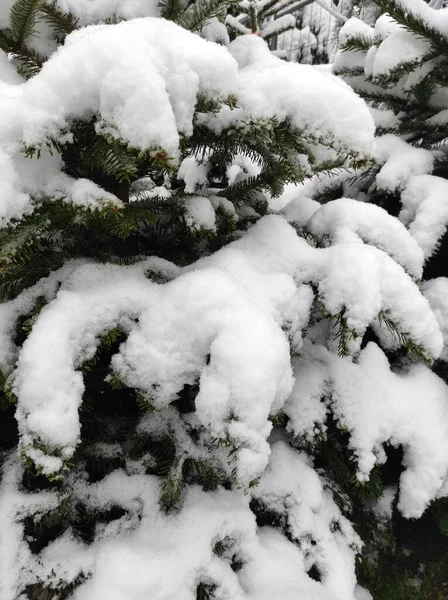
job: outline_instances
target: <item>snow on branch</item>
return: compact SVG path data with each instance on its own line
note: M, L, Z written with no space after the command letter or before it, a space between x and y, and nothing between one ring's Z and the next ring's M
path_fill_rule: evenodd
M95 120L96 132L140 151L166 153L175 165L179 155L180 137L192 135L195 109L199 95L223 102L229 96L237 98L237 106L232 109L226 106L203 123L217 134L230 127L245 127L248 119L275 119L291 122L311 144L321 144L349 156L361 158L369 153L372 145L374 125L366 107L347 85L332 76L303 65L284 63L271 55L266 44L256 36L244 36L234 41L228 48L206 41L170 22L147 18L117 24L94 26L76 31L67 37L64 45L45 64L40 73L25 83L16 85L3 83L0 101L0 161L6 174L1 183L0 217L6 221L32 211L31 194L35 197L57 195L70 201L77 196L67 177L62 175L59 157L48 158L49 177L25 177L26 186L20 176L28 171L20 162L20 152L26 149L29 155L44 156L47 146L70 144L72 140L71 125L73 120ZM119 201L93 184L84 204L96 208ZM34 171L39 172L39 160Z
M427 301L403 269L383 251L358 241L340 240L329 248L317 249L308 245L281 216L269 216L260 221L240 240L189 267L171 282L159 285L147 279L145 273L154 259L128 267L94 264L81 265L68 273L55 298L39 314L19 355L12 388L18 399L17 415L23 452L47 475L58 473L74 452L80 435L78 414L84 387L80 367L93 357L102 334L119 325L128 336L111 362L113 371L125 385L140 390L154 409L160 410L176 399L183 386L199 380L200 391L196 399L196 412L200 422L215 440L231 441L236 451L236 477L244 485L249 485L265 468L269 454L267 439L270 429L268 415L280 411L292 388L289 343L281 327L287 326L288 336L297 350L301 345L301 331L306 326L313 295L308 283L314 284L327 310L334 315L344 309L346 326L361 335L383 310L397 326L434 358L440 354L443 344L441 332Z

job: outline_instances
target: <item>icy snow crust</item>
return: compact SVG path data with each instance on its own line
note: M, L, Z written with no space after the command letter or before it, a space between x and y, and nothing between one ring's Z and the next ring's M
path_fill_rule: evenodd
M272 56L264 42L254 36L245 36L230 44L229 49L201 38L168 21L148 17L113 25L101 25L86 27L69 35L65 43L45 64L41 72L26 83L14 82L6 66L0 68L3 79L0 85L0 163L2 170L0 218L6 221L31 211L33 203L30 197L59 197L79 205L95 208L111 204L120 205L120 200L90 182L73 181L62 173L59 158L47 156L46 178L25 176L31 161L24 166L20 154L22 147L43 147L49 138L62 142L70 141L70 122L74 119L90 119L98 114L97 131L122 140L131 146L144 150L164 150L174 161L178 159L180 135L192 134L194 110L199 93L224 99L233 93L238 99L238 109L224 107L218 115L207 119L203 123L218 133L231 124L240 125L249 119L269 118L288 119L312 141L330 144L338 151L356 150L362 157L371 151L374 125L367 108L348 86L331 75L319 72L307 66L285 63Z

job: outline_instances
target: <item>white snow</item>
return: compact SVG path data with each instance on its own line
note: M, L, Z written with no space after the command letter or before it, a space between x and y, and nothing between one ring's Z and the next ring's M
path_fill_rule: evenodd
M95 26L79 30L70 35L63 46L45 64L39 75L20 86L21 95L17 97L0 96L0 131L2 143L0 154L5 164L3 170L10 173L2 183L8 193L1 195L0 216L7 219L24 213L26 201L16 189L12 153L23 143L30 146L42 144L49 135L63 141L69 118L88 118L99 112L102 120L97 123L97 130L117 137L138 148L152 150L163 149L175 159L178 155L179 133L191 134L194 108L198 94L203 93L225 97L237 91L239 83L237 65L224 47L206 41L170 22L148 18L124 22L114 26ZM98 194L94 194L90 206L98 207ZM36 182L34 193L43 192ZM53 182L49 179L47 186L51 189ZM89 203L87 194L82 204Z
M189 156L184 159L181 163L178 170L177 177L185 182L185 192L190 193L194 193L198 187L202 186L208 183L208 173L209 169L207 156L201 157L200 161L197 157Z
M373 42L374 34L374 29L362 20L355 17L352 17L346 21L339 31L339 44L344 45L350 38L359 37L365 38Z
M201 32L201 36L210 41L220 43L227 45L230 41L226 26L215 17L210 18L202 28Z
M322 575L323 587L337 599L353 598L353 592L356 582L354 570L354 552L362 546L361 541L335 504L329 491L324 489L323 483L315 471L310 460L305 454L299 453L284 442L273 443L269 464L257 488L252 492L252 496L264 504L268 510L287 517L287 532L297 541L301 550L305 557L305 568L310 569L314 564ZM341 531L335 531L335 523ZM312 540L319 542L313 546Z
M168 21L148 17L120 23L114 26L100 25L83 28L68 36L64 45L50 57L39 74L21 85L3 83L0 89L0 158L4 174L0 218L6 221L30 211L33 205L21 187L19 150L23 147L44 145L49 136L61 142L70 141L69 124L70 119L89 119L96 113L100 114L97 130L143 150L158 151L162 148L175 162L179 156L179 136L192 134L194 110L198 93L224 99L231 93L238 97L238 109L223 108L218 114L205 118L203 123L219 134L227 126L245 127L248 118L290 120L314 146L318 142L331 145L343 152L351 151L363 156L368 155L372 147L374 125L367 108L348 86L331 75L303 65L284 63L271 55L266 44L256 36L243 36L230 44L229 49L205 40ZM39 177L30 191L35 198L45 194L57 194L63 179L63 197L70 201L94 208L119 201L92 188L84 195L86 183L78 195L60 173L56 158L44 185ZM188 189L193 189L194 183L187 183ZM180 174L187 172L185 163ZM6 72L5 81L11 80Z
M417 37L411 33L405 30L400 30L389 35L379 46L375 55L372 67L372 73L373 77L386 74L402 62L410 62L420 60L429 51L431 47L428 41Z
M378 161L382 166L376 177L377 185L380 190L384 190L390 192L403 189L411 176L431 173L434 162L434 153L428 150L411 146L397 136L391 134L387 134L382 136L377 137L375 141L375 155Z
M288 14L271 21L264 26L261 31L261 37L266 38L277 34L286 30L293 29L296 24L296 18L292 14Z
M239 476L244 483L256 478L265 467L270 452L266 440L271 427L266 417L282 407L292 388L289 348L282 326L287 325L290 338L297 349L301 346L300 332L307 323L312 294L307 286L300 287L300 283L315 282L326 308L335 315L345 307L348 326L361 334L374 321L381 310L387 310L397 326L434 356L440 355L443 342L439 327L427 301L403 269L384 252L359 240L338 240L334 246L321 250L310 247L281 216L270 216L263 219L240 240L187 268L183 275L160 287L143 277L149 261L129 267L106 265L83 265L75 269L62 284L55 299L43 309L20 353L14 377L14 390L19 399L17 413L24 451L29 454L38 439L48 445L51 462L33 450L32 457L46 472L56 471L73 452L79 437L78 411L83 391L82 377L75 367L94 355L99 335L119 324L130 334L113 359L112 366L126 384L146 392L157 407L162 408L175 399L184 384L200 379L200 391L196 399L196 411L200 421L214 438L228 435L242 446L237 455ZM62 452L57 464L52 460Z
M439 242L448 227L448 182L444 179L430 175L415 175L409 179L401 196L402 210L399 216L400 220L408 227L410 233L421 247L424 252L425 259L429 258L436 251Z
M404 458L397 506L406 517L418 518L433 499L448 493L448 386L426 366L408 361L392 369L381 347L371 342L361 350L361 338L370 325L385 349L398 346L377 316L384 311L400 331L426 351L429 359L448 359L448 279L442 277L418 284L425 262L435 251L448 225L448 182L432 175L435 153L413 147L392 134L374 139L374 125L395 128L399 116L368 108L349 86L323 69L283 62L272 55L262 37L296 23L292 16L267 23L260 35L242 35L229 44L224 24L212 17L198 36L159 18L156 0L56 0L61 11L71 11L86 27L72 34L35 77L24 83L0 51L0 219L5 223L30 212L46 196L89 209L123 206L119 199L88 180L65 176L61 159L43 150L41 158L24 159L23 145L42 147L49 138L70 142L70 121L98 116L97 130L144 151L167 151L185 190L183 219L194 235L214 235L218 207L237 217L246 214L208 187L211 154L185 156L180 151L180 137L192 135L194 119L220 136L227 127L246 128L249 121L276 119L296 127L319 161L339 155L369 158L372 152L381 168L376 177L376 189L401 193L402 210L398 219L368 202L348 180L357 173L340 169L332 181L325 175L287 186L279 198L267 198L271 212L221 250L182 269L158 257L145 258L129 267L75 260L0 306L0 367L16 396L21 455L46 475L57 476L73 456L81 437L79 411L85 390L81 365L94 357L102 335L119 325L127 336L111 360L111 372L143 395L155 410L140 417L136 432L161 441L166 434L175 441L179 471L188 458L215 462L233 481L232 488L205 492L196 485L186 485L177 509L166 514L160 507L161 478L144 473L152 457L128 460L117 443L97 443L90 449L101 459L121 456L125 466L92 484L82 466L65 478L72 499L95 511L121 506L124 516L95 526L92 543L83 543L69 528L35 556L24 539L23 519L58 507L65 492L25 493L20 484L24 471L16 455L5 456L0 491L0 599L19 599L26 586L37 581L72 581L82 572L88 577L72 594L72 600L195 600L199 582L214 584L216 600L372 600L369 592L356 584L355 557L363 543L335 503L327 482L317 473L309 456L288 445L286 432L274 429L269 416L286 413L288 434L312 442L326 431L329 411L348 432L361 485L385 458L384 443L403 447ZM365 65L368 75L388 73L401 59L417 60L428 48L384 15L373 28L353 18L341 28L340 40L356 35L384 40L376 50L336 55L335 69ZM439 30L448 32L448 10L434 11L421 0L398 0ZM148 177L133 183L131 199L167 197L176 192ZM226 168L230 184L259 173L260 166L241 153ZM280 530L258 526L248 503L252 500L278 515L291 541ZM21 349L13 343L20 317L29 316L42 296L46 302ZM217 113L193 114L199 94L221 101L231 94L238 99L233 108L224 104ZM348 357L337 356L334 317L342 312L351 337ZM194 412L183 415L172 405L185 385L199 385ZM390 488L372 509L378 518L389 519L396 490ZM314 200L336 184L342 185L344 197L321 204ZM10 0L0 6L0 26L6 24ZM303 28L316 25L310 7L306 8ZM229 545L220 557L213 550L219 540ZM110 18L133 19L114 25L97 25ZM315 566L322 579L316 583L307 573ZM152 271L164 275L165 284L151 281ZM423 75L420 70L407 79L407 86ZM313 175L304 154L296 158ZM321 319L319 304L324 306L331 318ZM333 16L324 21L333 32ZM242 567L232 570L232 556Z
M362 154L367 155L371 152L374 124L366 106L343 81L328 73L319 71L311 66L285 62L271 55L265 43L256 36L242 36L230 43L229 50L238 61L245 84L239 95L239 104L250 113L267 118L275 117L282 119L289 118L306 136L315 137L324 144L332 143L341 152L355 149Z
M415 278L421 278L423 263L423 251L408 231L396 218L391 216L383 209L374 205L360 202L352 199L342 198L324 205L316 211L308 223L308 227L311 232L319 236L330 235L334 242L352 241L354 238L353 233L364 241L377 247L388 254Z
M421 285L422 292L429 302L431 307L435 314L440 326L443 335L444 343L444 347L440 357L441 360L448 361L448 278L444 277L439 277L423 282Z
M201 196L187 197L186 204L186 212L185 219L188 226L194 230L199 230L202 228L213 231L215 230L215 211L209 199Z
M436 497L448 476L448 386L427 367L421 364L414 365L405 373L395 373L391 371L385 355L375 343L369 343L355 363L349 358L339 358L321 346L307 344L304 357L308 359L313 375L299 385L288 402L286 412L291 418L290 426L295 435L300 435L307 431L312 435L313 428L323 420L324 414L321 403L328 402L342 425L348 429L351 437L350 444L357 458L359 480L365 480L375 464L385 459L381 445L388 441L395 446L402 445L405 455L403 464L407 467L400 479L400 491L398 507L406 517L419 517L432 498ZM302 361L299 368L309 373L308 368Z
M57 7L64 13L70 13L78 19L81 26L84 26L114 18L133 19L140 17L159 17L158 4L157 0L56 0Z

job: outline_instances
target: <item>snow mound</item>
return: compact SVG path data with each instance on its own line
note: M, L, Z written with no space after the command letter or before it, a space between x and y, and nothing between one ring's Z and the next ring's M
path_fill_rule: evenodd
M298 370L295 374L297 383L284 411L291 417L290 428L295 435L307 434L312 437L315 424L323 426L326 410L325 401L331 403L332 410L341 423L350 433L350 445L357 458L359 480L366 480L373 466L386 458L382 445L387 442L403 448L405 469L400 480L400 493L398 507L406 517L419 518L431 500L437 497L448 477L448 386L427 367L421 364L414 365L405 373L395 373L391 371L386 357L377 344L369 343L355 362L348 358L339 358L321 346L307 346Z
M448 223L448 182L440 177L428 175L416 175L410 178L401 196L402 209L399 216L400 220L408 227L410 233L422 249L426 260L437 250L438 244L447 229Z

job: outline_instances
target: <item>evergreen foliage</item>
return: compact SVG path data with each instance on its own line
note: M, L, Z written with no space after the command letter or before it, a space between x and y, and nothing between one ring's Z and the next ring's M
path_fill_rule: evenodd
M206 91L197 95L191 131L180 133L177 157L162 147L139 148L105 127L99 112L69 119L61 137L53 132L38 144L23 144L20 159L43 165L52 156L73 186L88 181L100 193L100 202L84 205L74 202L72 186L30 197L29 209L0 227L0 300L8 320L4 352L12 352L0 377L0 462L3 478L0 496L20 506L3 509L11 523L27 565L21 565L15 595L32 600L65 600L84 592L95 578L89 552L131 535L156 515L141 538L164 538L163 562L178 550L199 556L173 534L189 532L184 515L198 513L207 531L217 506L223 516L205 554L208 566L189 571L184 597L210 600L224 597L226 576L238 594L240 575L254 587L264 568L251 575L252 550L281 569L284 555L276 556L277 535L294 555L293 568L278 575L277 589L293 578L284 598L296 597L304 583L315 597L331 598L325 586L341 585L339 596L355 600L352 560L357 556L359 580L381 600L381 588L395 589L395 600L410 599L417 593L408 581L395 584L404 554L396 494L403 466L414 467L397 447L415 442L399 430L373 440L371 469L362 466L364 448L357 446L357 419L345 412L345 382L354 380L363 395L363 360L382 377L393 379L399 403L413 376L418 390L428 381L428 405L437 417L440 381L429 370L444 344L436 319L414 282L418 277L406 261L418 253L408 230L395 227L399 189L387 194L374 184L382 166L359 148L344 146L308 125L301 129L283 107L275 117L257 114L258 105L241 120L232 117L243 110L239 96L210 94ZM79 376L83 386L74 414L79 415L79 438L74 446L27 431L33 408L21 398L20 369L27 365L26 353L72 292L82 306L76 330L64 329L73 315L60 311L60 331L52 331L49 346L67 338L74 355L65 377ZM11 28L0 30L0 48L15 55L13 64L25 78L37 74L45 60L32 49L42 20L49 25L57 45L81 26L78 18L62 11L57 2L17 0L10 14ZM187 6L175 0L159 4L160 15L198 33L211 18L222 22L230 1L200 0ZM403 114L405 98L398 98L400 125L392 131L423 149L439 147L441 132L428 139L418 111L429 94L419 86ZM391 214L359 212L359 217L337 231L338 218L325 217L324 209L348 190ZM278 9L277 1L245 4L252 31L269 40L269 20ZM267 214L291 189L304 190L309 183L317 217L304 217L308 194L285 206L282 217ZM221 359L220 387L211 388L209 402L219 402L207 426L203 393ZM143 332L152 306L150 338L163 343L148 358L135 333ZM392 76L373 82L378 99L382 82L389 91L416 62L400 64ZM437 499L428 510L444 534L447 530L447 503ZM445 51L436 31L420 21L413 32L428 37L435 51ZM364 54L371 49L366 37L347 37L344 51ZM136 375L151 373L165 351L171 374L136 381ZM73 568L64 567L64 543L82 556ZM261 375L276 377L275 370L283 371L277 383L245 389ZM402 512L423 510L417 497L400 498ZM252 426L269 392L272 400L262 427ZM378 506L389 492L392 517L378 517ZM250 469L267 447L265 470L255 476ZM395 298L395 285L411 298L406 312ZM438 581L442 566L431 556L427 567ZM373 268L367 287L359 252ZM370 311L370 298L356 294L365 288L379 299ZM398 230L406 250L401 256L394 239ZM377 223L382 235L372 241L368 233ZM260 363L246 372L240 358ZM226 384L237 401L226 406ZM136 363L120 363L128 348ZM50 382L57 367L52 362L44 378ZM177 281L176 305L167 291ZM298 390L293 389L289 357L293 365ZM433 368L442 373L446 363L439 359ZM173 577L188 563L179 559ZM230 359L222 342L233 343ZM368 558L371 553L378 555L379 568ZM255 338L265 327L271 337ZM335 569L346 569L343 576L334 578ZM217 294L210 310L208 293ZM286 346L287 367L280 363ZM113 302L124 297L117 313ZM174 325L164 322L167 309ZM422 490L431 499L439 492ZM202 527L192 533L201 541ZM402 18L414 26L413 16ZM175 360L183 367L175 374ZM16 459L18 442L22 463Z
M373 0L383 13L373 28L353 19L341 30L340 48L333 67L372 108L377 127L377 164L359 170L350 177L342 176L322 187L320 201L327 202L342 194L378 205L403 221L414 235L421 235L413 222L420 209L416 203L413 215L407 218L407 197L412 193L416 201L433 195L442 227L430 233L435 240L426 256L421 284L423 288L445 280L448 274L446 266L447 251L446 218L443 214L444 194L441 187L447 175L446 128L447 58L446 9L437 11L422 3L393 0ZM358 566L359 580L377 599L392 600L430 598L438 599L446 598L446 503L444 499L435 502L419 521L408 522L400 518L395 508L387 525L379 525L375 518L365 530L368 521L364 512L353 517L366 544L363 557ZM399 473L400 458L397 464L391 457L379 479L388 482ZM400 333L383 312L378 317L394 336L398 336L403 347L407 347L406 334ZM433 364L433 370L447 382L446 357ZM428 362L423 349L410 346L407 352L419 360ZM390 353L390 359L397 369L404 368L402 352ZM426 183L418 192L411 192L419 177ZM406 52L400 45L400 38L408 43ZM339 466L336 473L344 473L344 468ZM416 57L410 49L414 44ZM331 448L330 457L337 456ZM395 450L387 454L393 458Z
M241 2L238 7L241 12L235 17L231 14L226 18L226 23L232 33L237 36L249 33L259 35L268 42L280 35L295 28L296 19L292 15L287 14L277 19L277 13L285 11L294 4L294 0L256 0L247 3Z

